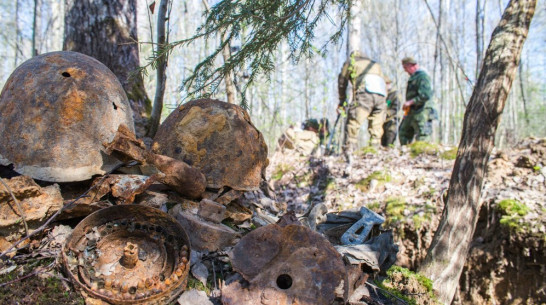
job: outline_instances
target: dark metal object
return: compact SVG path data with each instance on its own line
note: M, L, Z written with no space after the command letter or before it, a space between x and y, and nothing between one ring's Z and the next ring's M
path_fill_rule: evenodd
M308 228L294 222L289 219L284 221L285 226L274 224L259 228L244 236L234 249L230 257L233 265L233 269L237 271L249 282L248 287L238 282L229 285L223 292L222 298L223 304L243 305L264 304L330 304L338 297L344 298L346 271L340 255L324 237Z
M201 99L188 102L172 112L161 125L154 139L153 152L183 161L190 165L199 169L206 177L207 187L217 189L226 186L236 190L257 190L262 178L262 173L268 163L267 156L267 147L262 135L253 125L247 112L239 106L212 99Z
M34 57L20 65L11 75L5 84L0 97L0 165L13 164L16 172L41 180L57 182L66 182L86 180L97 174L104 174L120 162L116 159L105 155L102 143L112 139L118 128L122 124L133 130L132 112L124 90L115 75L103 64L89 56L74 52L53 52Z
M64 246L62 252L63 265L71 280L90 295L113 304L169 304L186 288L188 272L190 268L189 261L190 245L188 236L173 217L155 208L137 205L120 205L100 210L90 215L78 224Z
M368 236L372 229L375 225L379 225L383 223L385 219L380 215L372 211L366 207L361 207L360 212L362 218L352 225L341 237L341 243L344 245L350 245L361 244L368 239Z

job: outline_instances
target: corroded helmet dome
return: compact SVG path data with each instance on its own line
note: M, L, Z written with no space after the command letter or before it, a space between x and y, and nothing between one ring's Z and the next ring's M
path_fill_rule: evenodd
M5 165L13 164L16 172L41 180L56 182L80 181L88 179L97 174L102 174L113 168L119 161L104 154L102 143L112 141L119 125L124 124L133 130L132 113L125 92L115 75L104 65L95 59L83 54L67 51L47 53L28 60L15 69L5 84L0 97L0 164Z
M262 172L267 165L267 148L263 136L253 125L247 112L239 106L212 99L201 99L188 102L171 113L159 128L154 140L153 151L183 161L194 167L200 169L207 179L207 187L216 188L227 186L237 190L253 190L259 187Z

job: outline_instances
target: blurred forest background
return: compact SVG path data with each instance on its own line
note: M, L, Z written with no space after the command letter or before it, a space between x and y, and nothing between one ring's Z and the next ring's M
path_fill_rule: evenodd
M412 55L432 77L440 120L436 124L434 139L439 143L458 145L466 103L470 98L478 73L478 68L494 28L498 24L508 0L362 0L362 15L360 49L380 63L403 97L408 76L403 71L399 60ZM289 125L299 125L304 119L325 117L334 122L338 103L337 76L347 56L347 30L339 43L327 45L327 53L321 55L318 51L341 24L333 0L328 18L323 19L315 30L314 55L296 62L289 59L290 46L285 42L275 51L275 70L269 75L261 75L246 91L246 105L254 123L264 134L272 151L276 140ZM502 147L514 145L519 139L529 136L546 137L546 129L546 9L544 1L538 1L537 9L522 54L520 67L508 99L503 118L497 134L497 145ZM2 86L13 70L21 63L37 54L61 50L63 45L65 0L0 0L0 82ZM197 64L209 55L219 44L222 39L219 35L208 40L198 39L191 44L176 47L170 55L166 72L167 78L162 116L166 117L178 105L188 100L187 91L181 85ZM217 1L195 0L173 0L171 4L167 26L169 42L190 38L205 19L204 13ZM146 65L153 54L153 47L156 40L156 13L149 8L154 0L137 0L138 39L141 65ZM156 83L155 70L147 69L144 79L148 96L154 96ZM244 86L250 71L239 69L234 72L235 87L239 90ZM219 91L212 97L227 101L223 82ZM241 47L233 43L230 47L232 55ZM236 100L241 101L240 91Z

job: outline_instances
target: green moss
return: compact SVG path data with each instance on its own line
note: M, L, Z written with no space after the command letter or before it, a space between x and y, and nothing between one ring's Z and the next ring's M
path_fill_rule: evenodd
M387 272L387 278L381 282L376 282L378 286L400 299L404 300L408 304L417 305L417 300L412 295L426 294L432 303L426 302L428 304L439 304L437 299L433 291L433 285L431 280L423 275L409 270L409 269L397 266L392 266ZM407 290L405 286L411 287L415 287L417 283L417 292ZM389 293L385 295L389 297ZM415 283L410 285L409 283Z
M440 155L440 158L447 160L455 160L457 155L458 148L456 147L454 147L450 149L442 152Z
M377 154L378 152L376 148L372 146L368 146L361 148L359 151L359 155L372 154Z
M541 167L540 165L535 165L534 167L533 165L533 170L536 172L540 172L542 168Z
M410 148L410 155L413 157L417 157L417 156L422 154L433 155L437 155L439 152L439 147L437 144L425 142L423 141L417 141L407 146Z
M517 233L526 231L530 228L530 224L524 222L523 217L529 212L529 208L525 205L517 200L513 199L504 199L497 204L497 210L502 214L503 214L499 222L503 226L511 232Z
M358 189L364 192L368 191L370 184L372 180L376 180L378 181L378 185L383 185L388 182L392 181L392 177L388 171L375 171L372 173L367 177L358 181L355 185Z
M504 199L498 203L497 208L498 211L505 215L511 215L509 216L515 215L524 216L529 212L529 208L525 205L515 199Z
M376 212L380 212L381 203L379 202L374 202L372 203L367 205L367 209L368 208L373 211Z
M188 275L187 290L194 289L198 290L203 291L209 296L212 290L212 286L207 281L207 285L205 285L200 281L194 277L190 274Z
M404 213L407 207L407 204L404 198L400 197L388 197L385 204L386 225L402 221L405 218Z
M277 166L275 171L274 174L272 174L271 180L279 180L287 173L294 170L294 167L291 165L281 163Z

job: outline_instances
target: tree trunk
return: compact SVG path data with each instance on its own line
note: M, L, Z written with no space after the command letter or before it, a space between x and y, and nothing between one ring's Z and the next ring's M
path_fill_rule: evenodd
M485 6L485 0L477 0L476 3L476 50L477 54L476 71L475 75L478 76L479 74L483 59L484 37L484 28Z
M82 53L93 57L105 64L118 78L126 92L133 110L135 121L135 129L138 136L145 134L146 118L151 110L151 102L146 93L142 76L140 74L134 73L140 65L138 45L136 0L103 1L83 0L65 0L65 6L66 10L64 40L63 49Z
M226 72L224 75L224 80L225 82L227 99L228 103L235 104L236 102L236 89L234 85L232 74L231 72ZM224 60L224 64L228 62L231 55L230 50L230 46L229 41L226 45L222 50L222 55ZM221 43L223 43L227 38L227 31L222 34L222 39Z
M162 54L165 46L168 42L166 34L166 22L169 0L161 0L158 11L157 22L157 38L156 53L159 57L157 62L156 81L156 89L153 106L150 118L147 136L153 138L157 131L160 123L163 106L165 88L166 86L166 70L168 57L167 54Z
M351 52L356 50L363 51L360 48L360 43L362 38L361 31L361 26L362 22L361 21L363 0L353 0L350 9L349 13L348 30L348 37L347 44L348 42L347 51L347 57L349 57Z
M32 33L32 46L31 44L32 49L31 51L32 57L36 56L37 54L36 42L37 38L37 8L39 4L39 2L38 0L34 0L33 20Z
M441 221L420 271L432 280L442 302L448 304L452 301L469 250L472 237L474 233L481 204L480 199L488 159L494 145L495 135L506 100L516 73L522 49L536 5L536 0L511 0L507 7L499 24L493 33L479 78L465 113L462 135L450 183L447 200L443 212Z

